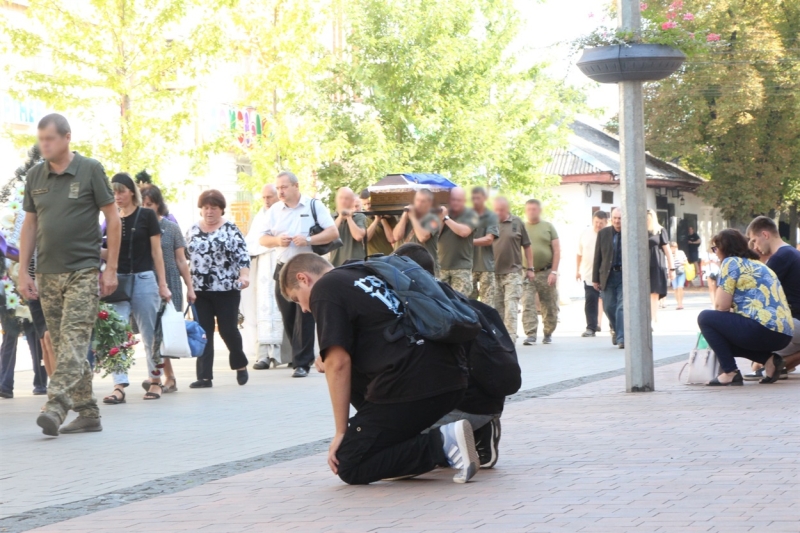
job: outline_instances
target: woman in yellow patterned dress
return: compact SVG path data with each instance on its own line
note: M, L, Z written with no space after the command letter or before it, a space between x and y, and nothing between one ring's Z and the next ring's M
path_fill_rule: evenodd
M793 321L790 309L778 278L766 265L757 261L757 255L748 248L748 241L737 229L725 229L712 239L712 250L720 259L720 270L715 297L715 310L702 311L698 317L698 324L703 335L717 356L721 369L720 375L707 384L712 386L743 385L743 378L733 358L740 357L765 365L765 376L759 383L773 383L778 380L784 365L782 358L774 353L788 345L793 335Z

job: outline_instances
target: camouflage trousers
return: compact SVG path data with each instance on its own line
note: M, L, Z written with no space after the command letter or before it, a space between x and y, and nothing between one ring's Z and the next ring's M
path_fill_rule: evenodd
M453 270L441 269L439 275L438 279L450 285L455 290L467 296L471 294L473 289L472 284L472 274L470 269L455 269Z
M543 325L543 336L549 336L553 333L557 326L559 308L558 301L558 294L556 286L550 286L547 282L551 269L537 272L533 282L525 281L523 285L522 312L522 322L525 335L529 337L536 337L538 326L538 311L541 310ZM536 298L537 294L540 302L537 310Z
M497 283L496 308L504 323L511 337L513 342L516 342L517 336L519 309L519 305L522 294L522 288L523 276L520 272L496 275Z
M87 358L91 335L97 315L99 296L98 286L99 272L96 267L73 272L54 274L36 274L39 296L52 341L56 360L56 368L51 378L45 410L57 415L62 423L71 409L85 417L99 418L100 414L92 389L92 371Z
M478 299L483 303L492 307L496 307L496 302L497 282L495 272L472 272L472 280L473 288L469 298L474 299Z

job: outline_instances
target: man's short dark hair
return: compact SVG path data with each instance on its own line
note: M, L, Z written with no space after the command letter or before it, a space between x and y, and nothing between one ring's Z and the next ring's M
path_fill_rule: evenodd
M597 218L601 220L607 220L608 218L608 213L602 210L598 210L593 214L593 218Z
M369 189L363 189L359 195L362 200L366 200L370 198L370 193Z
M480 186L477 186L472 188L471 193L472 195L479 194L485 197L489 196L488 195L487 192L485 188Z
M754 235L765 231L774 236L778 236L779 232L777 224L770 218L766 216L758 216L750 223L745 234L748 235Z
M416 190L416 194L417 194L421 193L426 196L432 201L434 200L434 195L433 193L430 189L424 188Z
M540 201L537 199L530 199L526 201L526 205L535 205L541 208L541 201Z
M41 130L46 129L50 124L54 125L57 132L62 137L72 132L70 126L67 120L64 116L57 113L53 113L43 116L38 124L38 129Z
M407 257L416 263L421 267L432 275L434 275L434 261L432 256L425 247L417 243L406 243L396 249L393 255Z
M333 267L325 258L313 253L301 253L289 259L283 266L279 275L279 288L284 298L289 299L289 291L296 289L300 285L296 275L302 272L318 275Z

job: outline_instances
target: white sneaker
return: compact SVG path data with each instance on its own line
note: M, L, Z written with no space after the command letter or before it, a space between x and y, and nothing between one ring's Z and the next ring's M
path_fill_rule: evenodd
M476 474L479 468L479 457L475 446L473 430L469 422L465 420L461 420L454 423L448 424L439 428L443 438L443 448L450 466L460 471L453 476L454 483L466 483Z

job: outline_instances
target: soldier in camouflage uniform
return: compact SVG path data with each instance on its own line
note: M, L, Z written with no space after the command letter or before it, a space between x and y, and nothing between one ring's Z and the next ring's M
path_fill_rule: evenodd
M538 311L541 311L543 322L543 345L553 342L551 336L557 326L559 308L557 287L558 271L560 260L560 242L554 226L549 222L541 219L541 204L538 200L532 199L525 203L526 219L525 229L531 243L533 263L526 261L525 266L534 268L536 279L523 284L523 308L522 319L525 336L524 345L531 345L536 342L538 325ZM539 306L537 311L536 298L538 294Z
M439 279L450 285L457 291L467 296L471 294L473 290L472 280L473 250L473 236L479 222L479 217L477 213L466 206L466 192L460 187L454 187L450 193L449 207L442 206L440 213L441 228L438 245L439 264L440 268Z
M69 150L71 134L68 122L62 115L52 114L42 118L38 126L39 145L45 161L33 167L27 174L23 208L26 212L20 243L20 263L30 263L34 248L38 249L36 274L39 289L25 269L20 272L19 288L25 298L40 299L56 356L56 366L48 391L48 402L36 421L45 435L55 436L61 433L102 431L97 403L92 392L92 372L86 356L98 307L98 282L101 238L98 220L101 209L107 222L107 265L100 281L102 294L110 294L117 286L116 272L120 240L120 221L108 179L100 163ZM70 408L80 415L69 424L61 427Z
M508 200L502 197L497 197L494 202L494 209L499 221L499 237L493 242L493 250L497 283L496 308L514 342L517 338L519 304L522 293L522 286L523 278L531 282L534 278L533 268L528 268L523 275L522 258L523 248L528 264L532 263L532 255L529 240L522 221L510 213Z
M473 207L479 218L478 226L473 235L473 241L474 249L472 275L472 292L469 298L478 299L489 306L496 307L495 297L496 291L495 263L492 246L499 234L497 215L486 207L487 193L482 187L474 187L471 192Z

